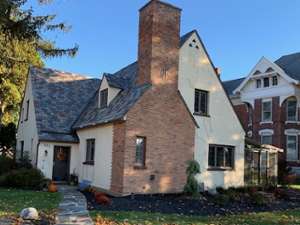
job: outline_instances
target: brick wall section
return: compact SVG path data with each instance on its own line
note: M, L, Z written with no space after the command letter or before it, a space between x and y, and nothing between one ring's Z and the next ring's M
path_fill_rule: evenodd
M275 132L272 138L273 145L280 148L286 149L286 140L285 129L296 129L300 130L300 124L285 124L286 118L286 100L280 107L280 98L281 97L277 96L272 98L272 116L273 124L260 124L261 120L262 99L255 99L254 105L253 120L253 139L259 142L262 140L258 132L263 129L271 129ZM248 116L248 112L244 110L245 104L241 104L243 105L238 105L234 106L235 110L236 111L244 126L246 125L245 121ZM290 162L288 164L291 166L300 166L300 163ZM280 158L281 160L285 158L286 151ZM297 139L299 143L298 148L300 147L300 138ZM298 115L300 115L300 110L298 107ZM245 129L247 132L250 129Z
M113 139L112 160L112 167L111 188L111 192L116 193L122 193L123 189L123 185L124 165L124 153L126 125L126 123L124 122L117 122L113 124Z
M138 73L137 84L141 84L150 83L154 85L164 85L164 89L169 88L174 89L174 87L178 88L178 75L179 55L180 33L180 24L181 10L156 0L152 0L146 7L142 8L140 12L139 35L138 66Z
M241 105L236 105L235 104L234 109L240 120L245 131L248 131L248 115L247 108L246 104L239 104Z
M178 91L179 42L180 38L180 10L162 2L153 0L145 7L140 12L140 21L138 71L137 85L148 83L152 85L129 111L126 118L126 134L124 158L124 166L123 193L170 193L181 192L186 182L186 176L185 172L188 160L193 160L194 154L195 124ZM142 136L146 137L146 168L138 170L135 166L136 136ZM150 180L150 176L154 176L154 180Z
M147 91L135 106L130 111L127 115L126 128L126 137L124 175L124 193L172 193L181 192L186 182L186 176L185 172L188 161L194 158L195 125L181 99L177 91L170 92L170 91L157 90L153 88ZM146 143L146 169L135 169L135 148L136 136L143 136L147 138ZM155 179L150 182L150 175L155 175Z

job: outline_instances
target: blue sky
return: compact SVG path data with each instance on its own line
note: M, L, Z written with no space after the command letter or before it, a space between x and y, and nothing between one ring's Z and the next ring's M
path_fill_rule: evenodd
M300 0L167 0L171 3L183 9L182 13L181 34L197 29L216 67L221 67L223 80L234 79L246 75L261 57L265 56L271 60L275 60L282 55L300 51ZM65 57L45 60L47 67L83 74L99 78L103 72L114 72L137 59L138 23L138 9L148 1L146 0L54 0L53 4L45 6L37 6L36 0L29 0L29 5L33 6L37 13L43 13L57 14L57 21L63 21L73 26L71 32L64 34L58 33L46 34L55 40L58 45L65 47L73 46L76 42L80 47L78 55L74 58Z

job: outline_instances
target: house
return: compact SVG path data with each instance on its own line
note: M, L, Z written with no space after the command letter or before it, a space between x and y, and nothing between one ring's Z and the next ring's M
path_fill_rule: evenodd
M32 161L48 178L58 181L67 180L70 174L78 174L80 182L87 181L93 186L116 195L122 195L132 193L181 193L186 182L186 174L187 161L195 159L201 164L201 173L196 177L202 187L208 190L218 187L240 186L244 184L244 131L217 74L197 31L191 31L180 38L180 25L181 9L157 0L151 0L140 11L138 60L113 74L104 74L102 79L90 79L79 75L41 68L30 68L27 85L23 101L17 136L18 157L28 155Z
M271 144L279 148L285 149L282 159L287 161L287 164L298 174L300 174L299 136L300 132L299 111L300 89L299 83L300 81L300 52L294 54L286 55L273 62L264 57L261 58L246 77L229 81L223 83L227 91L230 96L235 109L243 125L248 137L262 144Z

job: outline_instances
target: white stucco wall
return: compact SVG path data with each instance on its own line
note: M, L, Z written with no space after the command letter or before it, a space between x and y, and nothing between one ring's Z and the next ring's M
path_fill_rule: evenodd
M27 82L23 100L21 108L20 118L17 131L17 143L16 147L17 153L17 159L20 158L21 150L21 146L20 142L24 140L24 155L28 155L31 160L32 164L35 165L36 163L36 157L38 140L36 122L34 107L32 92L32 90L31 79L29 75ZM29 100L29 109L28 120L25 120L26 116L26 110L27 100Z
M79 161L80 157L79 150L79 144L64 143L48 142L40 142L38 152L38 162L37 166L43 173L48 179L52 179L53 166L54 154L54 147L57 146L71 147L70 156L70 174L74 174L79 175ZM46 153L47 150L47 155Z
M112 87L109 86L106 78L104 77L101 83L101 84L99 93L99 95L101 90L108 89L108 103L107 101L108 105L109 105L111 101L115 98L120 91L120 89ZM100 101L100 97L99 100ZM99 103L100 106L100 102Z
M195 152L195 159L200 163L201 169L201 173L197 177L200 183L204 183L206 189L212 189L221 186L226 188L232 186L240 186L244 184L244 131L220 83L218 78L215 74L206 54L195 32L190 40L185 43L180 50L179 77L179 89L191 112L194 113L194 97L195 89L200 89L209 91L209 117L198 116L194 116L200 127L196 129ZM228 171L208 171L208 152L209 144L215 144L235 146L235 166L234 170ZM193 47L188 46L194 39L197 41L193 45ZM198 45L199 49L194 46Z
M110 190L111 180L112 154L113 132L113 125L106 125L104 126L99 126L91 128L82 129L77 131L80 141L79 149L80 151L80 159L79 163L80 167L79 177L80 181L85 180L92 182L92 185L106 190ZM95 139L95 148L94 165L84 165L86 158L86 139Z

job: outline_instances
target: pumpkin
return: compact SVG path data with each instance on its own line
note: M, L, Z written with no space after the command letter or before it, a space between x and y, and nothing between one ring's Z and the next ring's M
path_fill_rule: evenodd
M48 186L48 191L52 193L57 192L57 186L56 185L52 180Z
M95 199L98 204L105 205L110 205L111 203L111 199L106 195L105 194L100 192L96 192L94 195L95 197Z

